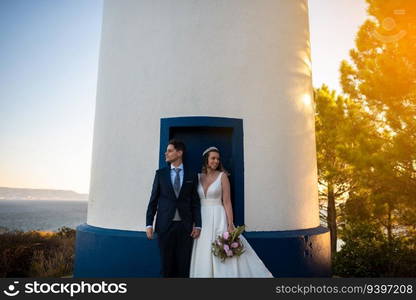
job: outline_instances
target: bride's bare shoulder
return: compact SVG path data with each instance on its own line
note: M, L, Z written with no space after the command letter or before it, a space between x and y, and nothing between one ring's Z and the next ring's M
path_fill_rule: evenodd
M221 175L221 181L224 182L229 182L228 176L225 176L228 174L225 172L221 172L220 177Z

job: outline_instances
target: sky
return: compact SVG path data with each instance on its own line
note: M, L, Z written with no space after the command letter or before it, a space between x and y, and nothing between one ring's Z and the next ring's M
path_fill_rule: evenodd
M309 0L309 14L312 67L312 78L314 87L319 87L324 83L339 93L343 92L339 83L340 74L339 70L340 64L343 59L349 60L349 50L355 47L355 37L360 27L368 17L366 12L367 6L365 0Z
M0 0L0 187L59 189L88 193L89 189L99 49L102 15L102 0ZM366 18L366 5L364 0L309 0L309 12L313 81L313 86L318 87L324 83L341 93L339 82L339 67L342 59L348 59L348 50L354 47L355 34Z

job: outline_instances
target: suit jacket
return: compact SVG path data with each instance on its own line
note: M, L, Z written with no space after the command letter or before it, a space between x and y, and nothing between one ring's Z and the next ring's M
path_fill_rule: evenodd
M153 225L154 217L157 211L155 230L159 234L164 232L169 228L177 208L186 229L191 233L193 226L201 227L201 222L200 199L197 191L198 181L197 175L187 171L186 165L184 168L184 172L183 181L178 198L176 197L171 180L170 170L171 171L170 165L169 166L156 171L151 194L147 210L146 219L146 226Z

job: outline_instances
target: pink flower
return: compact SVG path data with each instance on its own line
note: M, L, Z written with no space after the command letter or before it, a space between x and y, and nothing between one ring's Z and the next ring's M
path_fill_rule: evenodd
M226 252L230 251L230 249L228 245L226 244L225 243L223 247Z
M233 255L233 251L232 250L228 250L227 252L226 250L226 255L230 257L234 256Z
M231 244L231 248L236 248L240 245L239 244L238 242L234 242Z
M223 237L224 239L228 239L229 237L229 231L228 233L227 231L223 233Z
M216 242L218 246L221 246L222 244L220 240L217 240Z

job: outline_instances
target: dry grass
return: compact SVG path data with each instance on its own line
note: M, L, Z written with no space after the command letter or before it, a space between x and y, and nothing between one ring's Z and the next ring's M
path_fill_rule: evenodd
M73 273L73 267L75 240L75 230L65 227L61 227L58 232L38 231L31 231L27 232L17 231L6 231L0 234L0 277L60 277Z

